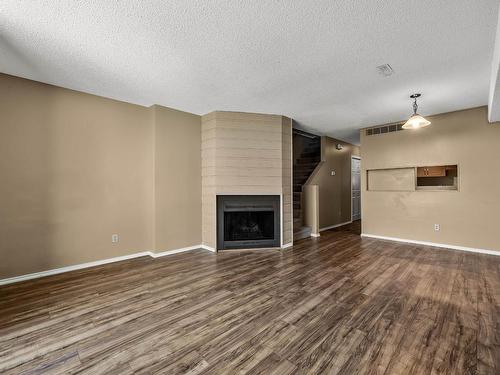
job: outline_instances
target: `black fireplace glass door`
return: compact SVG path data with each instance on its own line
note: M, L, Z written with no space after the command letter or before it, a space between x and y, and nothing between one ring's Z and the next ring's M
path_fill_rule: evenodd
M260 240L272 240L274 237L274 211L230 211L228 212L224 212L224 241L237 241Z
M280 214L280 195L217 195L217 213L216 236L217 249L221 250L228 249L273 248L280 246L281 217Z

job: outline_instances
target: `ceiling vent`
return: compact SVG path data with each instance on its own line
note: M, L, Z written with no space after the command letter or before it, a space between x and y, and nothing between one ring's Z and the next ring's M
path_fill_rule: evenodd
M390 76L394 74L394 70L392 68L389 64L386 64L378 66L375 68L378 70L379 74L385 77L386 77Z
M377 127L373 128L367 129L365 134L368 136L382 134L398 131L403 130L405 130L401 127L405 124L403 123L399 123L395 124L391 124Z

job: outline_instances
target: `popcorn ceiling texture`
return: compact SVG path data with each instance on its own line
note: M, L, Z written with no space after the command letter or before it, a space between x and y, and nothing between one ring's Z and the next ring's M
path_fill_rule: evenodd
M420 109L424 115L444 112L487 104L498 4L497 0L411 1L389 0L335 1L331 0L305 1L215 1L207 0L131 1L90 0L86 1L41 0L37 1L5 0L0 3L0 71L6 73L60 86L147 106L158 104L200 114L223 110L280 114L293 118L303 127L353 142L359 139L357 128L404 119L411 110L408 95L416 90L423 93ZM392 77L377 75L376 66L389 62L396 72Z

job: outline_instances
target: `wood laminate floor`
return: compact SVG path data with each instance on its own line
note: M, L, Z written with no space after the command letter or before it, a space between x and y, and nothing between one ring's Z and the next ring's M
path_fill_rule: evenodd
M283 251L223 253L217 255L201 250L155 259L146 257L6 286L0 288L0 373L95 374L163 373L204 374L314 374L500 374L500 257L360 238L355 226L321 233L321 238L301 240L293 248Z

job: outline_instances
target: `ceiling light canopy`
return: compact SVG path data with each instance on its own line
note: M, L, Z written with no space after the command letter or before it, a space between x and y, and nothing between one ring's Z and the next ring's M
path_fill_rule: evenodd
M409 98L414 99L413 108L414 113L413 114L406 122L402 127L404 129L417 129L425 127L431 124L431 122L427 120L422 116L417 113L418 106L417 102L417 98L418 98L422 95L417 93L418 94L412 94Z

